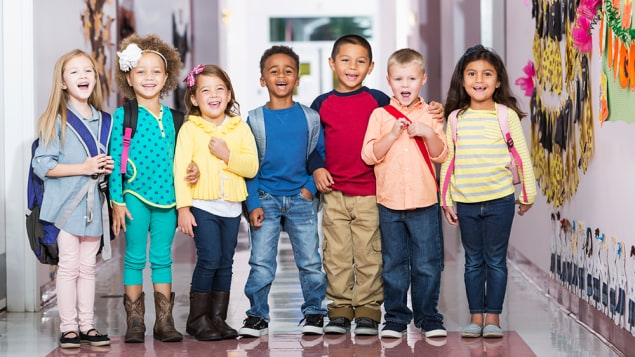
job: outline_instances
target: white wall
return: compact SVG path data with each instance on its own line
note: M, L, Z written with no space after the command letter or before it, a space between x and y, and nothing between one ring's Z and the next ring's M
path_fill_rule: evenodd
M36 261L33 257L26 236L24 211L26 207L26 180L30 155L30 144L33 139L34 125L34 91L33 14L33 1L28 0L20 1L2 0L2 73L4 89L2 102L11 104L0 107L2 112L1 128L4 156L3 171L1 177L3 189L4 221L8 223L2 226L4 237L10 237L6 239L7 267L6 276L7 296L7 310L12 311L35 311L39 306L39 296L36 283Z
M585 175L580 172L580 184L574 197L558 209L546 203L545 198L539 193L536 203L526 216L515 219L512 235L512 245L545 271L549 270L549 264L551 233L550 214L559 210L561 217L582 222L593 229L598 228L609 237L614 236L619 241L626 242L627 252L631 245L635 245L635 239L630 206L635 199L635 190L632 182L635 175L635 161L631 158L635 150L635 126L624 122L605 122L601 128L597 119L601 66L601 58L598 48L598 34L596 29L593 36L593 52L591 56L591 72L592 110L594 117L594 156ZM535 23L531 16L531 8L519 2L508 2L506 15L508 20L506 27L507 65L511 82L524 75L522 69L529 59L534 60L531 52ZM515 95L521 99L523 109L529 111L529 98L524 96L518 87L514 86ZM529 120L522 120L526 135L529 135ZM623 113L632 117L635 113Z

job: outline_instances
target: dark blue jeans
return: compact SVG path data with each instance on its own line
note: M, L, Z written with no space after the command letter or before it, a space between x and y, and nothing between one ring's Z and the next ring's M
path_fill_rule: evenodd
M443 322L443 316L436 310L440 291L440 282L443 265L443 257L442 238L440 234L439 206L436 204L429 207L412 210L393 210L379 205L380 228L381 232L383 267L385 321L403 324L408 324L413 318L413 312L415 326L419 328L430 322ZM411 292L412 312L407 305L407 295L409 288Z
M508 244L515 211L515 199L513 194L502 198L478 203L457 203L457 214L459 221L462 242L465 252L465 270L464 277L469 309L471 314L486 313L500 314L502 310L506 289L508 274L506 260Z
M200 292L221 291L229 291L231 286L233 259L235 251L240 222L240 216L234 217L221 217L192 206L191 211L198 225L193 228L197 259L192 278L192 291Z

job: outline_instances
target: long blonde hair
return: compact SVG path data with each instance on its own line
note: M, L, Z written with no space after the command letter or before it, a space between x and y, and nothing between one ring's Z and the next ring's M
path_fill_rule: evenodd
M76 49L62 55L57 61L54 67L53 77L51 91L47 106L44 112L38 119L36 127L38 137L45 144L56 138L56 127L55 125L58 114L61 118L61 143L63 143L65 138L65 130L67 114L66 104L69 98L68 92L62 89L64 69L66 65L69 61L77 56L84 56L90 60L93 67L96 83L94 88L88 99L88 103L98 110L102 110L102 103L103 99L102 95L100 78L96 68L96 64L93 58L82 50Z

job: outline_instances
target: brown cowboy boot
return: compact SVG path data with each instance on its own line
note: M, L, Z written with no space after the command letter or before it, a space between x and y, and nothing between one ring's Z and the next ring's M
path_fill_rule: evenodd
M146 329L144 322L145 305L144 302L144 295L143 291L136 301L132 302L128 296L124 294L124 304L126 315L127 328L124 341L127 343L143 343Z
M153 333L153 337L163 342L176 342L181 341L183 337L181 333L176 330L174 326L174 322L172 312L175 294L172 292L169 299L161 293L157 292L154 292L155 307L156 313L156 318Z
M222 339L235 339L238 335L237 331L231 327L226 323L229 299L230 295L230 291L212 291L210 295L210 303L211 309L209 309L211 322L212 322L222 337Z
M186 332L197 339L197 340L206 341L220 340L222 337L213 324L210 317L207 315L210 308L210 293L197 292L191 291L190 294L190 308L186 326Z

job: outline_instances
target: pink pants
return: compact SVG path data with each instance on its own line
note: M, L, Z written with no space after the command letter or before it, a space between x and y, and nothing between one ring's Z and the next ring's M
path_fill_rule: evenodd
M100 245L100 237L86 236L80 237L61 230L58 236L59 261L56 281L57 299L60 318L60 329L62 333L69 331L77 331L78 327L77 318L79 318L79 328L83 333L94 327L95 275L96 256Z

